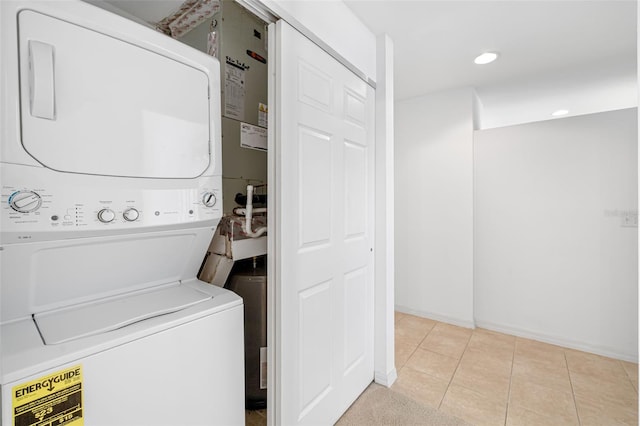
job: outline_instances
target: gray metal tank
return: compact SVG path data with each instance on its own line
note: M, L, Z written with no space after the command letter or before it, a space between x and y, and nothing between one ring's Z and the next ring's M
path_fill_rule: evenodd
M251 409L257 409L266 408L267 390L267 361L266 357L267 339L267 281L266 256L256 257L239 261L234 265L225 287L242 297L244 301L245 349L245 386L246 408Z

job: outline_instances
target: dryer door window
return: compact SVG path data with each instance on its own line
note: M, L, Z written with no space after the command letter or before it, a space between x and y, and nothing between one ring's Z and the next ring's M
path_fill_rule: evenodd
M22 142L25 150L45 167L59 171L101 175L158 178L194 178L204 173L210 162L210 123L209 76L201 70L135 45L95 31L26 9L19 14Z

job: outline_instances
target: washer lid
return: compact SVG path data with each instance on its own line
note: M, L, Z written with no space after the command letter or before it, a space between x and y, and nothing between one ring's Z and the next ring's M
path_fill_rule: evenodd
M35 314L34 320L46 345L54 345L118 329L143 320L179 311L211 299L212 296L183 285L178 284L131 296L124 296L100 302L81 305L57 311Z
M205 71L219 65L215 59L202 55L202 68L196 68L179 60L180 56L158 53L138 46L135 40L124 41L88 28L28 10L19 12L19 27L21 136L24 149L45 167L58 171L113 176L159 178L194 178L203 174L210 165L210 142L211 128L209 90L211 74ZM167 46L157 46L159 52L177 42L166 37Z

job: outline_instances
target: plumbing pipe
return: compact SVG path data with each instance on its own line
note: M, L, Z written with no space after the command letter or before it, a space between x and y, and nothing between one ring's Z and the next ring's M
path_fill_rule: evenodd
M233 213L236 215L241 216L245 216L246 214L246 208L237 207L233 209ZM265 213L267 212L267 208L254 208L253 211L254 214L261 213Z
M252 216L253 212L253 203L252 205L253 197L253 185L247 185L247 200L244 229L245 234L250 237L255 238L259 237L267 231L267 227L258 228L255 232L251 229Z
M256 204L263 204L263 205L267 203L267 195L265 194L254 194L253 197L253 203ZM241 193L237 193L235 196L235 202L240 205L246 205L247 201L247 196ZM256 189L256 187L253 188Z

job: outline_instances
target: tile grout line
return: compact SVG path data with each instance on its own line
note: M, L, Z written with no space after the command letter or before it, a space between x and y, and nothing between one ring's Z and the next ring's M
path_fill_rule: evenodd
M416 352L417 350L421 349L421 345L435 328L439 322L440 321L435 321L434 325L430 328L423 338L418 343L411 353L407 358L407 359L398 371L398 377L400 374L400 370L404 369L407 363ZM443 396L440 401L437 408L435 409L438 409L444 397L444 393ZM395 323L394 326L395 328ZM422 349L425 350L427 349ZM431 376L434 377L436 376ZM446 394L446 389L445 392Z
M472 329L472 332L459 359L455 369L448 383L444 393L437 408L438 412L440 410L445 397L449 389L461 362L461 361L465 354L474 331Z
M505 418L504 425L506 426L508 417L509 407L510 403L511 389L513 374L513 370L515 358L515 354L517 342L517 336L514 340L514 345L512 354L511 367L510 375L509 380L509 387L507 395L507 400L505 414Z
M638 390L635 385L632 378L626 368L625 368L622 360L617 359L616 361L617 361L619 365L622 369L624 371L625 375L630 382L632 387L636 390L636 393L639 393Z
M415 353L420 347L422 343L435 327L435 323L434 325L417 344L416 346L407 358L404 363L400 367L397 372L399 377L400 370L406 365L408 361ZM394 328L395 330L395 326L398 324L394 324ZM402 319L398 321L398 322L402 321Z
M433 326L418 343L416 347L407 360L408 363L408 361L415 353L418 349L421 349L421 345L433 330L437 324L437 321Z
M571 376L571 372L568 365L568 362L566 354L566 350L563 349L563 355L565 362L565 366L566 366L570 384L571 388L571 392L574 404L576 414L578 422L578 425L582 425L582 424L579 413L577 407L577 403L575 393Z

